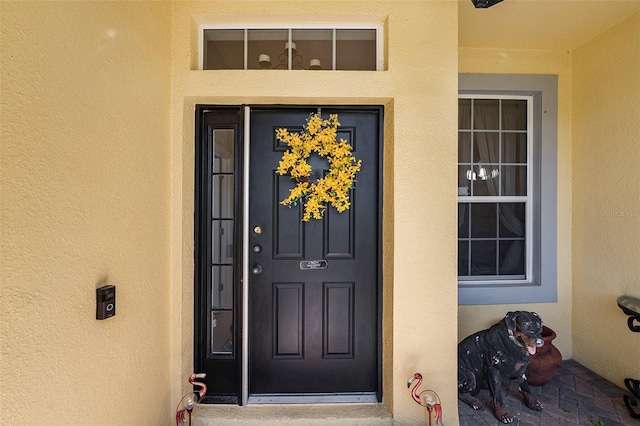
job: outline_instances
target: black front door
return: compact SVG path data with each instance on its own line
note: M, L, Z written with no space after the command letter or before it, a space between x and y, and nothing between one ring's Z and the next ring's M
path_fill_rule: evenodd
M319 112L317 108L276 108L252 109L250 121L249 243L249 343L249 393L254 396L280 394L370 394L379 401L381 397L380 340L380 255L379 251L380 217L380 157L382 112L380 108L345 108L327 107L320 110L323 118L337 113L340 124L338 138L346 139L353 147L353 154L363 162L350 196L351 208L341 214L329 206L322 220L302 221L302 205L291 208L279 204L288 194L294 183L288 176L279 176L275 172L286 146L275 139L276 128L287 128L291 131L300 131L311 113ZM328 167L326 160L312 155L309 161L317 175L321 175Z

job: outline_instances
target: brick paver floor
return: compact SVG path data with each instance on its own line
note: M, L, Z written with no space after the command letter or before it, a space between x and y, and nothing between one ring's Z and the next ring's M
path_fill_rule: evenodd
M532 392L544 406L544 410L539 412L531 410L523 404L517 386L514 382L504 384L503 393L506 410L516 417L512 425L527 426L564 426L577 425L600 426L640 426L640 420L632 419L623 401L623 395L628 394L625 390L597 375L574 360L565 360L552 380L543 386L537 387L531 386ZM478 426L503 424L496 419L489 407L476 411L463 402L458 401L460 426ZM489 397L488 391L483 390L479 395L480 400L486 401Z

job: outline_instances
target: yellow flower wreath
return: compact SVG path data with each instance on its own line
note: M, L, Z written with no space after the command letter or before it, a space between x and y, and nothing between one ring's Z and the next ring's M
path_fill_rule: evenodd
M285 128L276 129L276 139L289 146L288 150L284 152L276 173L280 175L289 175L298 183L281 203L290 207L305 199L303 219L305 223L312 217L316 219L322 219L327 203L333 206L339 213L347 210L350 206L348 190L352 188L356 173L361 169L361 160L357 160L352 154L352 147L345 139L337 140L337 129L340 125L337 114L330 115L329 119L323 119L317 114L313 114L308 118L304 130L299 133L291 133ZM326 158L329 164L328 174L314 182L309 181L313 168L306 161L314 151L318 155Z

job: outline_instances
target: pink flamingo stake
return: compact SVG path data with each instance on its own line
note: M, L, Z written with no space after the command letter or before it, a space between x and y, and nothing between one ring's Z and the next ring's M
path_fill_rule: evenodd
M187 425L191 425L191 414L196 404L202 400L207 391L207 387L205 383L194 381L197 379L203 379L206 377L206 373L200 373L196 374L191 374L188 380L191 385L201 387L197 392L192 392L185 394L178 404L176 411L176 426L182 426L186 425L185 420L185 413L188 413L188 417L189 421Z
M434 390L424 390L418 394L417 392L422 382L423 378L420 373L416 373L408 380L407 387L410 387L413 381L417 380L416 384L411 391L412 398L419 404L427 408L429 415L429 426L431 426L432 411L435 411L435 415L436 425L444 426L442 419L442 410L440 398Z

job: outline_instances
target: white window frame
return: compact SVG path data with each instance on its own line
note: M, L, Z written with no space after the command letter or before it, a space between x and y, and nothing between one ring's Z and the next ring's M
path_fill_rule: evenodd
M528 133L527 192L526 220L527 224L525 238L527 247L525 279L521 280L499 279L458 279L459 305L488 304L555 302L557 298L557 84L558 80L556 75L533 75L459 74L459 98L472 97L478 99L498 98L505 99L512 97L530 99L531 108L528 108L528 118L533 125ZM510 197L472 197L458 196L458 202L508 202Z
M533 242L530 237L533 233L533 203L534 193L533 182L534 178L531 161L534 155L533 148L533 96L522 95L476 94L466 93L468 94L459 94L458 99L486 99L509 100L527 100L527 187L525 196L506 196L502 195L492 196L458 196L458 203L465 203L525 203L525 277L521 279L497 276L482 277L478 276L459 276L458 281L463 285L485 285L489 284L498 285L519 285L523 284L527 285L533 283L533 264L530 260L533 252ZM474 129L472 125L471 134L477 131L485 132L485 129ZM499 129L498 133L506 133L511 131Z
M292 30L333 30L332 65L332 70L335 70L336 42L336 30L376 30L376 71L384 70L383 25L379 23L356 23L324 24L320 23L316 24L312 23L286 24L261 24L257 23L253 24L200 24L198 28L198 70L204 70L204 34L205 30L244 30L244 70L247 70L248 30L288 30L289 35L288 42L292 42Z

